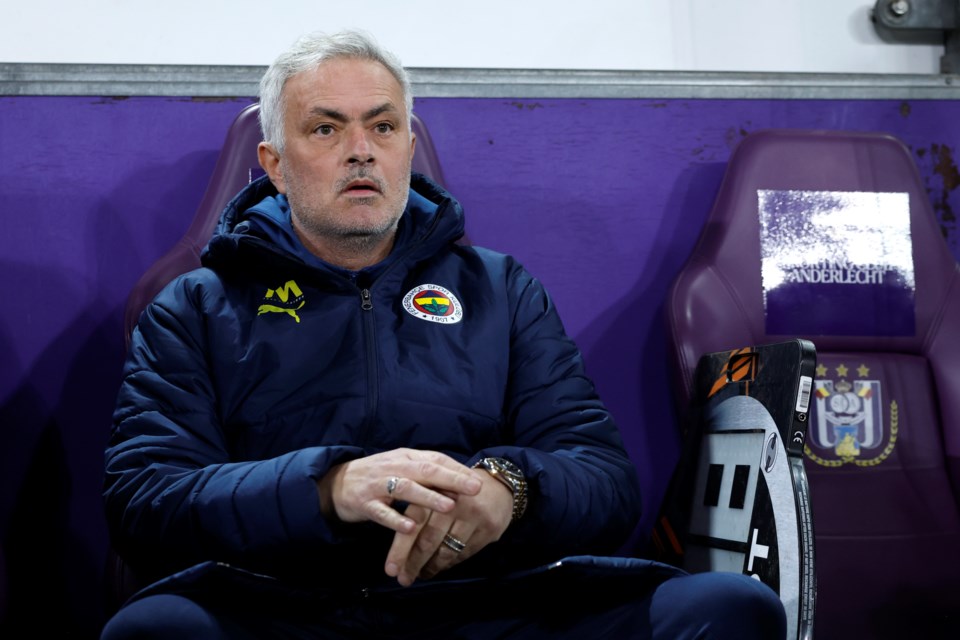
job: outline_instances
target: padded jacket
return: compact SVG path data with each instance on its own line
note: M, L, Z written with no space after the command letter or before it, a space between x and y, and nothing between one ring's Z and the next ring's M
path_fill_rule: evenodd
M567 335L545 289L513 257L456 242L465 230L462 208L448 193L427 178L414 173L397 243L386 264L353 274L299 256L257 231L247 210L276 191L265 177L250 184L227 207L203 257L203 267L173 280L144 311L133 334L106 452L105 505L114 545L132 565L156 577L209 560L306 584L347 584L361 588L384 583L383 564L394 532L372 523L345 524L322 517L315 483L335 464L398 447L438 450L468 465L485 456L504 456L523 468L529 483L529 510L499 540L439 578L477 577L554 561L564 556L614 553L632 531L640 515L639 482L616 426L585 373L580 352Z

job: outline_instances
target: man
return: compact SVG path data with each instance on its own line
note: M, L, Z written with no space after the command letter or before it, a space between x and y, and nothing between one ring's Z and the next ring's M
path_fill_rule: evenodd
M136 570L158 581L127 604L106 626L103 637L474 637L597 636L599 628L626 637L783 637L784 615L776 595L760 583L732 574L693 576L647 561L591 555L613 553L630 533L641 512L638 479L617 432L542 286L511 257L460 244L464 214L456 201L435 183L410 172L416 141L410 130L413 93L402 65L362 33L304 37L270 67L261 83L261 164L268 175L250 184L229 204L203 257L204 268L174 280L145 311L133 336L106 456L105 501L114 542Z

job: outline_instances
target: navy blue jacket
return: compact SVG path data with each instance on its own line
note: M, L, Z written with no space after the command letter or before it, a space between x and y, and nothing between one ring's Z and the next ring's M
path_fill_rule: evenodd
M383 564L394 532L377 525L332 523L322 516L315 483L335 464L398 447L438 450L468 465L484 456L504 456L523 468L530 485L529 507L523 518L511 524L503 538L439 578L480 576L553 561L563 556L612 553L624 542L640 516L639 483L616 427L586 375L579 350L568 337L545 289L514 258L457 242L464 232L463 210L448 192L416 173L396 246L385 263L358 273L346 273L283 245L250 208L277 193L265 177L251 184L229 204L203 257L204 267L175 279L144 311L132 339L106 455L105 504L114 544L134 564L157 575L211 560L306 583L373 585L384 581Z

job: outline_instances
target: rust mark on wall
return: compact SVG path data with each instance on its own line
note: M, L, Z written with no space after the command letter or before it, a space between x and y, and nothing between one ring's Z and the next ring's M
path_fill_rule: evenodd
M103 96L97 100L92 103L95 104L107 104L111 105L123 102L130 99L130 96Z
M954 158L954 149L946 144L932 143L928 149L916 149L915 153L918 159L918 164L923 174L926 189L943 236L951 247L956 252L955 246L958 240L956 236L957 218L952 201L960 184L960 171Z
M509 102L508 104L515 107L520 110L524 109L531 110L540 108L544 108L542 104L537 102L531 103L526 103L519 101Z
M737 146L742 139L746 137L749 133L742 125L739 128L733 127L728 128L725 133L725 141L727 145L731 150Z
M943 181L945 189L952 190L956 189L960 182L960 172L953 158L953 152L952 148L946 145L934 144L930 147L936 162L933 169L936 174L940 175Z

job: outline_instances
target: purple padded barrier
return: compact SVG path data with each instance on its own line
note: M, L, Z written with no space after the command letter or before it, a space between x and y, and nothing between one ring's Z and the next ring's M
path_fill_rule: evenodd
M816 390L806 448L806 467L811 485L818 574L816 638L935 637L945 628L960 629L960 418L960 270L943 237L911 154L898 139L884 134L810 130L762 130L746 136L732 154L719 193L694 252L673 283L667 309L675 382L682 411L690 400L691 376L700 354L796 337L811 339L819 351ZM843 327L842 331L787 335L767 330L792 320L774 317L764 303L786 272L760 271L771 249L760 240L769 240L769 216L795 216L794 205L764 210L763 192L800 192L821 210L793 233L813 233L806 259L848 279L857 260L872 268L904 237L912 244L912 280L899 277L882 281L896 293L879 313L901 313L904 291L912 290L914 331L905 336L900 328L879 331L873 317L862 318L860 336L850 329L868 304L838 295L836 287L819 284L805 291L807 306L791 312L824 319L823 326ZM817 261L837 248L819 244L818 231L844 212L842 207L823 205L825 193L838 202L861 193L906 194L907 199L877 208L872 220L862 215L833 229L841 244L857 241L859 233L870 239L866 248L882 258L865 258L859 253ZM909 220L909 235L896 234L898 213ZM895 221L875 234L875 220ZM866 284L846 284L849 293ZM909 266L909 255L896 258ZM795 237L786 243L798 249Z
M207 186L230 123L254 98L51 96L0 96L0 274L0 298L11 302L0 313L0 527L7 568L7 622L25 621L37 636L96 638L100 619L102 574L108 542L101 510L102 457L124 356L124 304L138 277L173 246L188 227ZM669 400L665 323L661 319L669 285L692 249L713 202L731 151L748 132L777 127L878 130L895 134L910 146L949 245L960 258L958 155L960 100L874 100L589 98L549 99L519 95L508 98L417 97L414 110L429 124L450 190L464 205L471 243L516 255L549 290L569 332L582 349L588 372L617 420L641 476L649 525L677 454L675 411Z
M127 302L124 319L124 330L127 341L142 311L161 289L177 275L200 266L200 253L210 239L223 208L246 184L264 173L259 164L257 153L257 147L262 138L258 120L259 108L256 103L245 107L232 123L203 198L187 231L170 250L147 270L134 287ZM443 186L443 174L428 128L416 114L412 114L412 129L417 138L412 170L427 175Z

